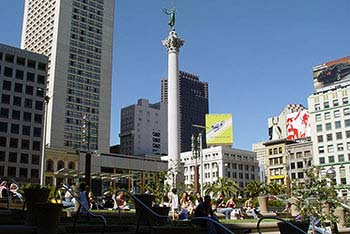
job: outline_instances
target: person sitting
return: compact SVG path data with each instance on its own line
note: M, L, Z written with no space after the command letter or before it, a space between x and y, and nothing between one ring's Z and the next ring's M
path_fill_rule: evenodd
M216 205L216 209L218 213L224 214L226 219L230 219L231 213L233 210L233 208L231 207L227 207L225 202L224 195L225 194L220 194L220 195L217 201Z
M124 192L120 191L114 199L114 205L113 209L129 210L130 209L128 205L127 204L125 197Z
M200 201L200 202L196 208L194 213L194 217L205 217L210 218L216 221L218 220L216 216L215 216L212 208L211 199L210 195L205 195L204 197L204 201ZM209 232L209 234L217 233L215 231L215 225L211 222L198 222L199 224L203 224L208 226Z
M231 208L232 208L231 216L233 216L235 218L243 219L243 215L241 211L241 209L237 208L236 200L235 199L235 195L234 195L227 201L226 206L226 207Z
M286 205L285 209L281 212L284 213L288 213L286 214L291 215L291 206L292 206L291 202L287 202Z
M98 204L97 206L96 198L91 191L88 193L88 197L90 206L90 210L95 209L99 209Z
M245 210L247 214L251 214L255 220L256 219L257 219L256 209L255 211L253 203L253 198L251 197L249 197L244 204L244 205L243 209Z
M110 190L108 190L104 192L102 198L102 205L104 209L110 209L114 207L114 199L112 198L112 194Z
M180 219L183 220L188 220L190 214L191 216L193 211L193 206L191 201L190 200L187 192L184 192L180 200L180 204L181 212L179 216Z

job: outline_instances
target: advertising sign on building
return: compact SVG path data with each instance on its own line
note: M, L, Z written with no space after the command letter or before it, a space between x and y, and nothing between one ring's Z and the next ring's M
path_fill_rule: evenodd
M313 67L313 75L314 87L316 91L318 91L329 86L332 86L343 83L348 82L350 83L350 57L346 57L332 61Z
M287 140L294 140L307 137L311 137L310 132L309 112L307 110L304 110L296 112L287 115L286 118L287 138Z
M232 145L233 140L232 131L232 114L206 114L206 141L207 145Z
M285 127L286 126L285 119L280 116L274 116L276 117L268 118L268 122L269 140L277 140L281 139L286 138Z

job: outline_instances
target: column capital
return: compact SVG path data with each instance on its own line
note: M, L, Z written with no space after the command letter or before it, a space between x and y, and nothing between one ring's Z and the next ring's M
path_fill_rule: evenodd
M171 30L173 31L170 31L168 37L164 40L162 40L163 45L168 49L168 53L177 52L178 52L180 47L183 46L184 42L184 40L180 39L177 34L175 30Z

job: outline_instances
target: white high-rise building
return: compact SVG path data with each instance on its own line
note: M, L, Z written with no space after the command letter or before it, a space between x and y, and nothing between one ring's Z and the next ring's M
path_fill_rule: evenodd
M47 94L51 97L48 106L46 145L82 149L81 142L81 129L83 116L88 115L91 122L91 128L90 149L98 149L102 152L109 152L110 133L111 83L114 11L114 0L26 0L24 13L21 48L49 56L47 88Z
M122 108L121 112L120 153L128 155L162 155L167 154L167 104L160 102L151 105L147 99L139 99L137 104Z

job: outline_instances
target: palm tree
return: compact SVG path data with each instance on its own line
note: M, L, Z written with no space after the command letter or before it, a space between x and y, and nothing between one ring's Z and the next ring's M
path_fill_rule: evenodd
M225 196L229 196L235 194L239 191L239 188L237 184L234 180L231 179L226 177L221 177L223 178L220 178L216 181L210 184L208 184L204 186L205 192L207 194L212 193L212 196L215 197L219 196L220 194L224 194Z
M285 193L286 191L285 187L283 185L279 184L278 184L275 182L271 182L267 185L267 189L270 194L275 195L280 195Z
M248 183L244 189L244 192L250 196L257 197L261 192L265 191L265 184L263 182L256 180Z

